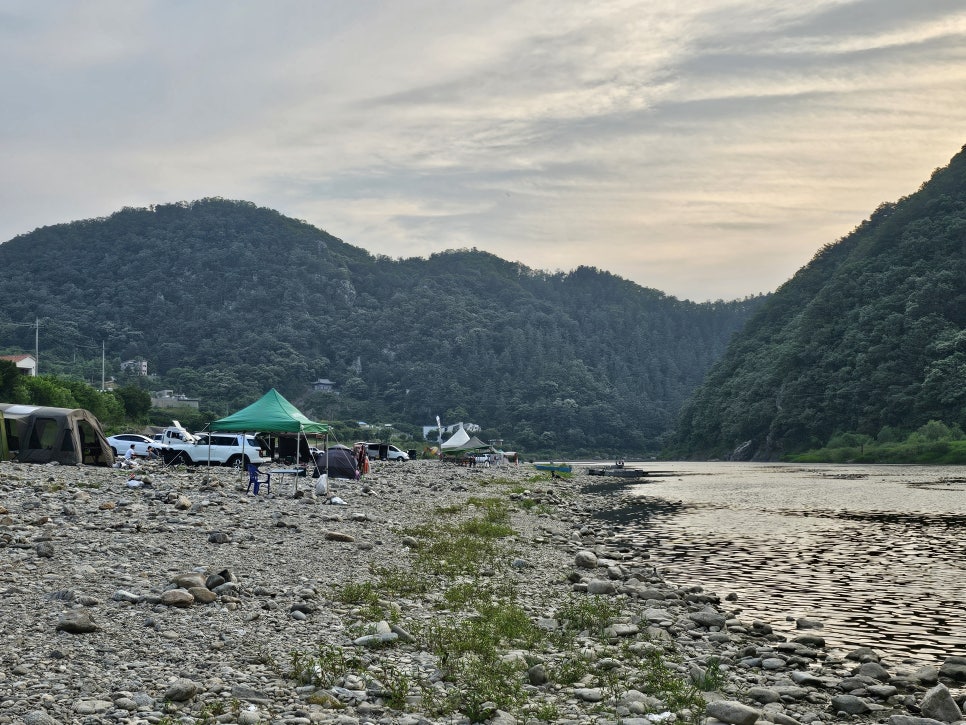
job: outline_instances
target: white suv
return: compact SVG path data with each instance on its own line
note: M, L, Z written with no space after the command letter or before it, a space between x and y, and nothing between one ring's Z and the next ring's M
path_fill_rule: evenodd
M230 433L201 433L195 434L196 442L179 447L183 454L189 458L185 463L205 463L209 462L236 467L242 467L250 463L260 464L271 461L254 436Z

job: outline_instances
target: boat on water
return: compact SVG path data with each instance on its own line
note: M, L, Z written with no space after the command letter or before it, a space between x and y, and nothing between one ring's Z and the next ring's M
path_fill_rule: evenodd
M612 466L608 467L590 467L586 470L590 476L607 476L625 478L637 478L649 475L647 471L641 469Z
M537 470L558 473L572 473L572 465L565 463L546 462L548 463L535 463L534 466Z
M616 464L605 466L591 466L587 468L588 475L595 476L606 476L624 478L633 478L656 477L675 475L675 471L665 470L645 470L640 468L630 467L626 467L622 461L618 461Z

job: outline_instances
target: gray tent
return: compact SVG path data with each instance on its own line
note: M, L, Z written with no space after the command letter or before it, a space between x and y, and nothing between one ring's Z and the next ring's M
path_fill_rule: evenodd
M69 465L82 464L109 466L114 464L114 455L97 418L87 410L0 403L0 437L5 440L0 446L0 450L6 449L14 460L27 463L41 463L56 462Z

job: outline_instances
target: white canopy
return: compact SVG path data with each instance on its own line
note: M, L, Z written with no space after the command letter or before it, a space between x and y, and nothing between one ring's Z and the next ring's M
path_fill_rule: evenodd
M463 427L460 427L448 440L441 444L440 448L444 451L449 450L460 450L464 448L469 441L470 437Z

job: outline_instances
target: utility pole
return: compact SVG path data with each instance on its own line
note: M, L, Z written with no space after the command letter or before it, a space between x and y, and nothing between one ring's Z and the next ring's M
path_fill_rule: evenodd
M103 392L106 386L105 383L105 344L102 339L102 380L101 391Z
M36 324L35 335L35 374L39 375L39 316L35 320Z

